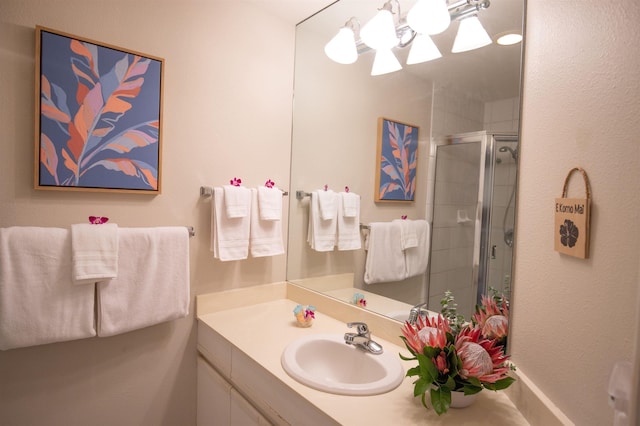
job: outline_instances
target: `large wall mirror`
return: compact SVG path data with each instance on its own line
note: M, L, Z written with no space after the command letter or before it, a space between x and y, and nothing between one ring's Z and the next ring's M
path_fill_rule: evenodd
M287 280L351 303L363 294L366 301L366 308L402 321L412 306L425 302L431 311L440 311L440 301L447 290L453 291L460 313L469 319L479 295L491 288L510 293L513 251L523 42L503 46L495 41L508 31L523 34L524 0L458 1L455 7L464 7L469 3L478 7L477 17L491 39L491 43L481 48L457 53L451 52L461 21L455 18L444 32L430 36L443 57L426 62L407 65L407 57L418 37L404 47L391 49L403 69L378 75L371 75L375 52L360 44L357 60L350 64L336 63L325 54L325 46L346 23L358 32L383 6L384 1L339 0L297 25L296 33L289 239L288 246ZM426 271L410 278L365 284L366 242L369 224L402 219L425 220L428 224L428 242L424 254L429 262ZM418 127L415 192L412 201L375 202L376 170L379 166L378 139L378 121L380 117ZM311 193L326 187L336 192L348 190L360 196L361 249L320 251L312 249L308 241ZM416 2L414 1L388 2L398 27ZM454 2L449 0L450 14L455 15Z

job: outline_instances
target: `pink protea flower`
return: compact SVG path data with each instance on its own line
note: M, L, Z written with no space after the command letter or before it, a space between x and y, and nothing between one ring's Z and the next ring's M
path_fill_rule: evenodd
M402 331L407 343L415 353L422 354L426 346L443 349L447 344L447 338L446 333L451 331L447 320L440 315L437 318L432 318L419 316L415 326L406 321L403 327Z
M481 331L483 336L488 339L504 339L508 334L508 321L509 309L507 303L503 302L499 305L493 298L486 296L482 296L482 306L477 307L476 312L471 319Z
M482 338L480 328L465 328L456 336L455 345L457 353L462 363L462 367L459 372L461 378L466 379L470 377L474 377L485 383L494 383L505 377L510 368L507 364L508 357L503 353L503 346L497 345L496 341Z

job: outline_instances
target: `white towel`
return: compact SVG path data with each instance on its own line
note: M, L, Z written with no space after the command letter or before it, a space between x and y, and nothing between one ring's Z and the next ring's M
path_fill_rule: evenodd
M415 247L405 249L405 256L407 271L407 278L423 274L426 272L429 263L430 243L430 230L429 223L425 220L415 220L414 222L417 238L417 243Z
M345 192L339 194L338 201L337 230L337 244L338 250L356 250L361 248L360 223L360 197L355 194ZM356 202L350 207L355 211L353 215L347 215L346 212L347 207L345 204L345 199L350 201L355 198ZM353 195L356 197L344 197L344 195Z
M231 185L223 185L224 193L224 204L227 218L241 218L248 217L250 213L251 194L249 189L244 187L239 187Z
M255 199L251 201L259 206L259 218L264 221L280 221L282 217L282 202L283 194L281 190L276 187L271 188L265 187L258 187L257 203Z
M211 217L212 221L211 228L212 232L210 250L214 252L214 257L222 261L242 260L248 257L249 248L250 226L250 217L234 218L228 218L224 210L224 200L225 194L222 188L216 187L212 199L212 206Z
M401 232L400 225L396 222L374 222L369 224L370 228L367 240L367 254L365 264L364 280L366 284L385 282L401 281L406 278L406 269L404 252L401 243Z
M311 248L317 251L324 252L333 250L336 244L337 230L337 213L332 219L326 220L322 219L320 211L318 194L324 191L312 191L309 209L309 219L307 240Z
M340 192L339 194L342 199L343 211L343 217L356 217L356 215L359 215L360 205L360 197L358 194L350 192Z
M314 192L318 193L317 194L320 213L323 220L331 220L337 217L338 202L338 198L337 193L331 190L319 190Z
M251 188L252 196L252 200L250 234L250 250L252 257L263 257L284 254L284 248L282 232L282 222L279 220L264 220L260 218L258 203L259 205L259 189ZM282 201L282 193L278 190L280 204Z
M21 227L0 228L0 350L92 337L96 334L94 323L94 303L95 285L78 286L73 284L71 277L71 235L69 230L58 228Z
M71 229L72 253L72 278L76 284L86 284L117 277L118 246L117 231L117 224L103 224L99 225L89 224L72 224Z
M416 223L417 221L405 219L397 219L393 221L400 224L401 230L401 234L402 248L406 249L418 246L418 237L417 230L418 226Z
M156 228L119 228L119 274L116 279L99 282L97 296L98 336L109 336L119 334L184 317L188 314L189 300L189 239L187 227L158 227Z

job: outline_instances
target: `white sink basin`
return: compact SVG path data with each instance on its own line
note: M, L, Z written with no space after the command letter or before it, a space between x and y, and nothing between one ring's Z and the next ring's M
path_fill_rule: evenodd
M344 335L334 334L314 334L295 340L286 347L281 358L281 362L284 369L292 378L305 385L323 391L336 394L351 395L372 395L384 393L394 389L399 386L404 377L404 371L397 353L390 351L377 355L366 352L360 348L344 343Z

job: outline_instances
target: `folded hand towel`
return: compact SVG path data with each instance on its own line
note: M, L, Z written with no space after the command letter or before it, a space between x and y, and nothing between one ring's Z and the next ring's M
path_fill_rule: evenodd
M337 223L337 214L332 219L324 220L321 217L318 194L324 191L313 191L311 194L311 198L309 208L309 219L307 240L311 248L317 251L332 251L336 243Z
M223 186L224 192L224 203L226 214L228 218L238 218L247 217L250 213L250 204L251 196L249 188L227 185Z
M360 223L360 198L356 194L344 193L340 193L338 200L337 231L337 244L338 250L356 250L361 248ZM345 212L346 207L344 203L346 199L351 199L351 197L345 197L342 195L354 195L354 199L355 201L351 207L354 211L354 214L349 216Z
M249 250L250 222L250 217L234 218L228 218L224 211L224 202L225 194L222 188L216 187L214 193L212 200L211 221L211 228L212 232L210 248L214 253L214 257L223 261L247 259Z
M400 225L401 230L401 234L402 248L405 249L415 247L418 245L417 227L416 223L417 221L405 219L397 219L393 221L396 222Z
M282 217L282 197L283 199L282 191L276 187L271 188L265 187L258 187L257 191L258 195L257 200L252 200L252 204L257 204L259 212L259 219L265 221L280 221Z
M72 283L71 248L71 234L69 230L57 228L21 227L0 228L0 350L92 337L96 334L94 323L94 302L95 286L91 285L76 286Z
M99 225L87 224L73 224L71 228L72 254L72 278L76 284L94 283L97 281L116 278L117 274L118 249L117 224L103 224Z
M337 214L338 198L337 193L331 190L319 190L314 192L317 192L318 201L321 217L324 220L332 220L336 218Z
M405 249L405 258L407 270L407 277L411 277L423 274L426 272L429 261L430 233L429 223L425 220L415 220L414 222L417 238L417 243L415 247Z
M401 243L401 234L400 225L396 222L372 222L370 226L369 234L367 240L367 254L365 264L364 280L366 284L385 282L401 281L406 278L406 269L405 258Z
M187 227L160 227L156 228L119 228L119 273L117 279L99 282L97 287L98 313L98 336L109 336L127 332L160 323L184 317L188 314L189 302L189 239Z
M252 194L250 236L250 252L253 257L261 257L278 255L284 253L284 248L282 232L282 222L279 220L262 220L259 213L259 191L261 188L255 189L251 189ZM277 190L278 194L278 202L282 204L282 195L281 191Z
M342 199L343 209L343 217L354 217L359 214L360 202L360 197L358 194L351 192L340 192L339 194Z

